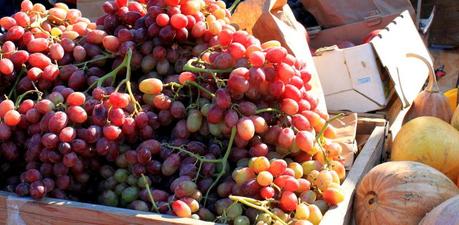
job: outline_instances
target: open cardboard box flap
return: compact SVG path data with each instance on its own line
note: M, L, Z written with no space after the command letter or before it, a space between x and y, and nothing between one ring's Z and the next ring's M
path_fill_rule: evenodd
M418 59L406 57L408 53L412 53L417 54L429 60L430 64L433 65L432 59L419 34L408 12L405 11L386 26L379 34L379 36L374 38L371 42L379 58L382 65L387 71L391 79L394 83L395 90L402 102L404 107L408 107L413 101L423 86L428 76L428 68Z
M356 112L367 112L385 108L389 101L394 90L402 101L404 107L409 106L421 89L428 75L428 68L418 59L406 57L407 53L412 53L420 55L426 58L431 62L431 58L422 40L408 11L396 15L378 16L368 20L320 31L311 37L311 46L316 49L325 46L333 46L319 49L314 57L314 61L318 69L320 78L326 98L327 104L331 110L346 110ZM359 44L372 30L382 29L379 35L370 42L348 48L340 49L333 45L347 41ZM389 79L393 81L394 88L390 90Z

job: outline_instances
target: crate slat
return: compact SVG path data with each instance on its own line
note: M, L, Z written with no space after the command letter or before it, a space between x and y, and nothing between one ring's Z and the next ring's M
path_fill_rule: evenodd
M356 186L362 178L367 172L381 161L386 133L386 126L376 126L370 136L367 142L357 157L342 186L345 197L345 200L336 206L328 210L325 214L320 224L321 225L347 225L351 223L353 200L355 192Z
M17 197L10 193L6 192L0 192L0 224L11 225L49 225L53 224L66 225L159 225L171 225L175 224L186 225L193 225L197 224L208 225L214 225L214 223L207 222L184 218L178 218L173 216L144 212L132 210L71 201L50 198L46 198L40 201L36 201L29 198Z

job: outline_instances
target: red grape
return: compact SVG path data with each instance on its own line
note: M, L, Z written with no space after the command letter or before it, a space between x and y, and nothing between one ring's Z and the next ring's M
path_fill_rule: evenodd
M13 110L14 110L15 106L14 107L14 102L10 100L6 99L8 100L4 100L0 102L0 117L3 117L8 111Z
M56 60L61 60L64 56L64 47L63 49L62 45L55 43L56 44L52 44L49 48L49 52L51 59Z
M48 49L49 42L48 39L42 38L36 38L32 40L27 44L27 48L30 52L34 53L35 52L42 52Z
M9 30L9 29L17 24L15 19L11 17L5 16L0 19L0 26L4 28L5 30Z
M69 118L72 122L79 123L83 123L87 120L87 116L88 117L86 112L82 107L78 106L71 106L67 109L67 113L69 117Z
M18 125L21 119L21 114L15 110L10 110L4 114L3 119L6 125L10 126L14 126Z
M117 92L112 92L114 93L110 94L109 99L110 104L114 107L120 108L124 108L128 106L130 97L129 96L128 94Z
M47 56L42 53L34 53L30 55L28 61L33 67L37 67L41 69L45 69L47 66L51 64L51 60Z
M73 92L67 96L66 103L70 106L79 106L83 105L86 99L85 95L83 93L79 92Z
M4 58L0 60L0 72L4 75L8 76L12 75L14 69L14 65L12 61L10 59Z

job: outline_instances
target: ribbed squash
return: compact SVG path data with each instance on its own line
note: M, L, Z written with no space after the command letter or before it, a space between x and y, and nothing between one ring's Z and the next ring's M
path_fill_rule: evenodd
M435 169L426 165L417 162L401 161L396 162L387 162L374 167L362 180L358 186L354 204L354 214L357 225L414 225L419 223L425 215L425 214L444 201L454 196L459 194L459 190L451 180L443 174Z
M456 196L444 202L438 206L433 209L432 211L427 214L419 224L420 225L459 225L459 196Z
M396 161L417 161L428 165L442 172L455 182L459 175L459 131L446 122L436 117L419 117L410 121L401 128L396 137L393 144L391 154L391 160Z

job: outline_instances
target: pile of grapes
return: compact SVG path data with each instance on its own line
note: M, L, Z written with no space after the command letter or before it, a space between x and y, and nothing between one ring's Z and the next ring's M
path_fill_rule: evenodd
M276 41L261 42L255 37L230 25L230 14L221 0L161 0L137 1L117 0L103 4L104 15L93 24L78 11L60 3L48 10L43 6L24 0L19 13L0 19L0 24L7 32L0 36L0 94L5 97L0 102L0 169L3 174L0 184L3 189L36 199L51 197L115 206L237 225L254 224L318 224L329 206L336 205L345 199L339 183L345 178L345 170L340 158L341 146L333 141L337 131L328 123L334 119L318 107L318 97L310 92L311 87L308 83L311 78L305 63L291 55Z

